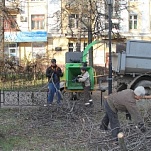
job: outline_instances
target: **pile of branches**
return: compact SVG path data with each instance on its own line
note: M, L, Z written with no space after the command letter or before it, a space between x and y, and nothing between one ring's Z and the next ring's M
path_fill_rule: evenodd
M124 137L123 143L121 146L120 142L116 141L112 138L110 130L106 131L100 131L100 124L102 117L104 113L103 110L97 110L93 107L84 107L83 103L77 101L71 103L69 108L67 104L63 104L63 106L59 107L57 105L53 105L49 107L40 107L34 110L28 112L28 120L30 120L30 124L23 125L28 132L31 128L35 130L36 128L38 131L38 135L43 137L50 138L57 141L60 147L66 150L78 150L97 151L140 151L150 151L151 145L151 127L150 129L151 123L150 115L149 111L146 117L145 123L147 130L145 133L142 133L133 123L125 122L121 125L123 131ZM126 147L122 148L122 145Z

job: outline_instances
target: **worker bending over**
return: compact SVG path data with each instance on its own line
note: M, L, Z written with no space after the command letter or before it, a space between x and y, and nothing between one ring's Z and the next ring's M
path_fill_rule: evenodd
M110 122L111 132L112 130L112 135L117 141L117 136L120 131L120 124L118 118L118 111L129 113L129 115L133 118L135 123L139 129L143 132L145 132L146 131L143 120L137 106L136 101L141 99L144 98L145 94L145 90L144 87L140 86L138 86L134 91L130 89L128 89L118 92L110 94L104 101L105 112L106 112L102 120L100 127L101 130L108 130L108 126Z

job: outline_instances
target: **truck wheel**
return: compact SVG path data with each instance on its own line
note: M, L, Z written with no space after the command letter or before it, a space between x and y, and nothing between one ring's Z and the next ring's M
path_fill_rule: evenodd
M143 86L145 88L146 92L146 94L151 94L151 81L145 80L143 80L141 81L134 86L134 90L137 86Z

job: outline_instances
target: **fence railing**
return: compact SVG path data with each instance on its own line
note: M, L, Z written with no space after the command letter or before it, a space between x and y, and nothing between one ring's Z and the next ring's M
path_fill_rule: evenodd
M12 90L14 91L6 90L0 90L0 107L7 106L37 106L45 104L47 101L47 93L46 91L42 91L38 92L39 91L22 91Z

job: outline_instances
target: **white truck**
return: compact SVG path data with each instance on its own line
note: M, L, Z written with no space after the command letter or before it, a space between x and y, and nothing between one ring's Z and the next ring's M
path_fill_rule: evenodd
M133 89L138 86L141 85L145 87L148 94L151 94L151 41L132 40L128 40L126 43L126 49L124 50L120 50L120 52L112 53L112 66L114 81L118 82L117 83L117 91L120 91L128 88Z

